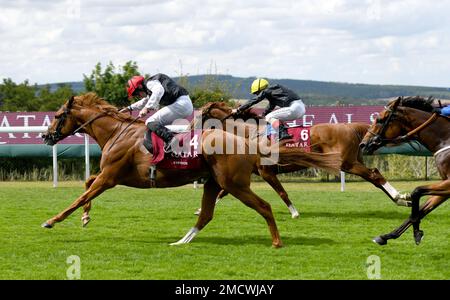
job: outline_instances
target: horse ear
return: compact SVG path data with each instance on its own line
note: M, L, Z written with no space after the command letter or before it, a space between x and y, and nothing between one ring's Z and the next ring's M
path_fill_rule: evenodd
M392 109L395 110L400 104L403 98L402 97L398 97L393 104Z
M71 109L74 101L75 100L74 96L71 96L71 97L68 102L67 107L69 109Z

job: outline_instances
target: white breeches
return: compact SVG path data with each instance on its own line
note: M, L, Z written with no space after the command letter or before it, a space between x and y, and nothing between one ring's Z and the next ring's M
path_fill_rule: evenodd
M173 103L160 109L146 120L146 125L150 122L157 122L161 125L170 125L174 121L178 119L184 119L190 116L193 112L193 107L192 102L189 96L185 95L180 97Z
M302 100L296 100L291 103L289 107L284 107L277 110L273 111L265 116L265 120L271 124L277 120L284 121L293 120L302 118L305 113L305 106Z

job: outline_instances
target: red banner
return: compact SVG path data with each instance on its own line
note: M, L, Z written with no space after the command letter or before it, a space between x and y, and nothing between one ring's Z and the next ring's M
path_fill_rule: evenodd
M380 106L326 106L322 107L307 107L306 112L302 119L292 121L287 123L291 126L298 125L306 127L321 123L353 123L357 122L372 123L373 120L384 107ZM0 112L0 127L17 126L48 126L53 119L54 112L34 112L10 113ZM37 133L0 133L0 144L42 144L41 134ZM67 144L84 144L84 139L83 135L78 134L65 139L60 143ZM95 141L91 139L91 143L95 145Z

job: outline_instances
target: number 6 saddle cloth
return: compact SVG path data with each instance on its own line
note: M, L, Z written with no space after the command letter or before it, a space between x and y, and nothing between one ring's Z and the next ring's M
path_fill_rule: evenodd
M303 127L299 126L293 127L289 127L286 123L285 126L287 129L287 133L293 138L282 141L285 142L285 147L290 148L302 148L306 152L310 152L311 150L310 127ZM268 132L270 136L271 142L274 143L277 141L277 135L274 131L274 129L269 129Z
M153 155L151 163L159 168L166 169L181 169L186 170L201 169L204 165L203 157L199 154L201 147L201 140L202 130L191 130L193 131L175 134L179 147L179 151L166 153L164 150L164 141L152 131L150 140L147 133L144 139L144 145Z

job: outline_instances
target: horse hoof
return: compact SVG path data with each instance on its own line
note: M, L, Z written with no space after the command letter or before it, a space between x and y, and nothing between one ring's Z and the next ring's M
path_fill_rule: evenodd
M46 222L42 224L41 227L50 229L53 228L53 225L50 224Z
M299 213L297 212L292 214L292 219L296 219L299 218Z
M417 231L419 232L414 232L414 237L416 245L419 245L423 239L424 235L424 232L421 230Z
M372 240L372 241L377 244L380 245L385 245L387 244L387 240L383 238L380 236L376 237Z
M88 217L88 218L83 219L82 222L82 226L85 227L90 223L91 220L92 219Z
M284 245L280 242L281 243L272 244L272 247L276 249L282 248L283 246Z

